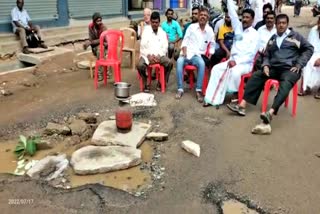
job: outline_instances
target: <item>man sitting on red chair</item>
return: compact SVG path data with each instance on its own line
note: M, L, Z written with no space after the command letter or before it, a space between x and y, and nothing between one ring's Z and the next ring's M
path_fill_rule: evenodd
M240 104L231 103L227 105L230 110L241 116L245 116L246 103L256 104L267 80L272 79L278 80L280 84L279 89L272 105L269 111L261 113L260 118L264 124L271 124L272 116L276 114L279 108L285 101L290 91L300 78L301 74L301 70L307 63L313 54L314 48L302 35L288 28L289 19L286 14L279 14L276 18L276 26L277 32L272 36L267 44L265 55L263 59L262 70L254 73L247 83L245 90L244 97Z
M207 8L201 8L200 11L198 22L190 25L187 30L181 46L182 49L181 54L177 61L176 75L177 79L178 90L176 94L176 99L180 99L184 92L183 82L184 70L184 66L189 64L193 65L197 68L197 72L196 95L198 102L202 103L203 101L202 87L205 71L205 63L204 58L208 61L212 54L214 54L215 48L215 40L214 33L212 29L208 24L209 13ZM209 56L207 57L204 56L207 50L208 45L210 45L209 52Z
M144 29L143 34L141 38L140 51L141 56L137 65L137 69L143 81L144 85L144 92L150 92L150 86L147 82L147 76L146 72L149 64L156 64L158 63L164 67L165 71L165 77L166 83L168 83L170 74L172 67L172 63L166 55L168 50L168 41L166 33L159 27L160 23L160 16L159 12L154 11L151 15L151 27L147 25ZM159 80L157 87L157 90L161 90L161 85Z

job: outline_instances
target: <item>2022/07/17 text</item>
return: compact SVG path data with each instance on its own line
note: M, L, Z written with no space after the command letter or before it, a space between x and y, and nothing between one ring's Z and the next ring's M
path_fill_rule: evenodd
M33 203L34 201L34 199L8 199L8 204L11 205L28 205Z

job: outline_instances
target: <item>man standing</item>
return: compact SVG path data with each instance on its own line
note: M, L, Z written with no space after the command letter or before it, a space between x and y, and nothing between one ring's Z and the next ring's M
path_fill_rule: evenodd
M259 39L259 53L263 54L264 53L268 42L272 36L276 33L275 18L275 14L272 10L265 15L266 24L262 26L258 29Z
M217 64L224 58L229 59L230 57L230 51L232 46L234 34L233 31L231 24L231 20L229 15L228 12L225 13L224 24L219 28L218 33L218 38L219 47L212 56L210 60L211 62L209 63L213 66Z
M168 51L168 57L171 59L173 55L175 47L176 44L181 40L183 36L181 28L178 22L174 20L173 19L174 12L173 9L169 8L166 12L165 14L167 18L167 21L164 21L161 26L162 28L167 34L169 40Z
M184 93L183 84L184 65L189 64L196 66L198 74L197 76L196 91L196 96L199 103L203 102L202 87L205 69L205 63L202 57L204 56L209 44L209 59L215 50L215 42L214 33L212 29L208 24L209 13L207 8L201 8L200 11L198 23L191 24L187 31L185 36L182 42L181 49L182 47L181 55L177 61L177 66L176 73L178 90L176 95L176 99L180 99Z
M152 11L151 9L147 8L145 8L143 12L143 22L142 20L138 26L138 37L141 38L141 36L145 27L148 26L150 26L151 23L150 18Z
M299 16L300 14L301 9L302 5L302 0L295 0L294 7L294 16L293 17Z
M310 31L308 38L308 41L313 45L314 49L314 53L304 69L303 70L303 87L302 87L304 92L302 95L311 93L311 89L317 89L317 92L315 96L314 96L316 99L320 99L320 35L320 17L319 17L317 25L313 27Z
M257 30L262 26L266 24L266 17L267 13L272 11L272 5L269 3L268 3L264 5L263 8L263 20L259 21L255 26L256 31Z
M39 47L46 48L48 48L47 47L41 39L40 27L37 25L32 25L31 20L27 12L24 8L24 0L17 0L16 3L17 6L12 9L11 14L12 21L13 31L16 34L20 37L22 48L23 46L22 52L29 55L30 51L28 49L27 36L34 33L38 38L39 43Z
M234 103L229 104L227 105L230 110L241 116L245 116L245 112L246 104L249 103L255 105L259 98L260 94L264 87L265 83L268 79L274 79L279 81L280 85L271 108L266 112L261 113L260 117L264 124L270 124L272 118L277 112L289 94L290 91L299 79L301 74L301 70L307 63L311 57L314 49L312 45L307 41L298 33L288 28L289 18L286 14L281 14L276 17L276 23L277 33L271 37L268 43L262 66L262 70L253 73L253 75L248 81L246 86L243 100L239 105Z
M102 17L100 13L97 12L93 14L92 19L92 23L89 24L88 30L89 36L89 40L85 41L84 46L83 44L84 49L86 49L90 46L91 46L92 52L96 57L98 59L100 55L100 46L99 48L100 42L100 35L101 35L103 31L107 30L106 26L102 23ZM99 69L98 78L98 80L101 81L103 80L103 71L101 66ZM110 73L108 69L108 78L110 78ZM105 47L107 50L107 43L105 43Z
M160 23L160 16L159 12L153 12L151 15L151 26L144 29L143 36L141 40L140 51L141 56L138 64L137 69L143 81L144 85L144 92L150 92L150 86L147 82L147 78L146 69L149 64L154 64L158 63L164 67L165 71L165 77L166 83L168 83L170 74L172 67L172 63L168 57L166 57L167 52L168 48L168 42L166 33L159 27ZM161 90L161 85L158 81L157 90Z
M226 61L218 64L212 68L211 75L207 89L205 98L205 102L204 106L215 105L221 105L223 102L227 91L233 93L237 92L241 79L241 75L249 73L252 69L254 58L257 52L258 46L258 33L252 26L254 18L254 11L251 9L247 9L243 10L242 17L242 23L240 22L237 14L232 0L227 1L228 10L231 20L232 25L234 32L234 39L233 44L231 50L231 54L230 58Z
M193 7L192 10L191 22L188 23L184 25L183 34L183 39L185 35L188 28L191 24L196 23L198 22L199 8L200 7Z

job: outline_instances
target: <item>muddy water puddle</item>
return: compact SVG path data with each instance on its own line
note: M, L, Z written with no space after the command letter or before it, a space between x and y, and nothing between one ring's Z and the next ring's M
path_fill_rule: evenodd
M67 176L70 181L72 187L76 187L81 186L86 184L90 184L99 183L106 186L112 187L126 191L133 191L150 185L152 181L149 172L141 170L139 165L128 169L106 173L94 175L75 175L71 167L70 166L67 172L68 176ZM13 174L17 166L17 158L13 152L18 141L7 141L0 144L0 173L9 173ZM25 156L26 161L35 160L40 160L48 155L52 155L56 153L63 153L67 155L69 160L74 151L83 146L91 144L88 142L84 142L79 145L75 146L68 146L64 143L60 143L54 146L54 148L46 150L41 150L37 151L33 157ZM149 163L152 161L153 153L153 147L147 143L143 143L140 147L142 154L142 163Z
M236 200L227 200L229 201L224 201L222 206L223 214L260 214L254 210L250 209L244 204Z

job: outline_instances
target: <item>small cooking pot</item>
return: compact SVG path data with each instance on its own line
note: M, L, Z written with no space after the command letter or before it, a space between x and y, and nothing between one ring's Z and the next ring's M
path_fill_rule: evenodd
M115 86L114 90L115 96L118 98L128 98L130 95L130 90L131 84L124 82L116 82L118 83L114 83L114 88Z

